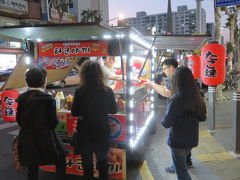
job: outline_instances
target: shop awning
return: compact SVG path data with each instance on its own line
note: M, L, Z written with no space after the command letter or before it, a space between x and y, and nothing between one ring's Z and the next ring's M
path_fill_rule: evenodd
M151 43L153 42L156 37L156 39L154 43L154 47L157 49L164 49L183 50L195 50L199 49L208 41L210 37L205 35L156 35L152 36L145 36L145 40L146 39Z
M27 40L34 41L41 40L42 42L47 41L73 41L82 40L101 39L106 35L114 35L118 34L117 31L112 28L108 26L105 26L94 23L82 24L83 23L79 23L75 24L48 24L44 25L28 26L12 26L4 27L0 28L0 39L1 41L1 37L8 38L14 38L22 40L22 41Z

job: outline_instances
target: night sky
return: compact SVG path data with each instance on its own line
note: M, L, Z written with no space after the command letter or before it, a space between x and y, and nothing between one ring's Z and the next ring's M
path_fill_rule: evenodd
M146 11L148 15L153 14L163 13L167 12L167 6L168 0L109 0L109 11L110 19L115 18L119 16L119 14L123 14L125 18L132 17L136 17L136 12L141 11ZM202 7L205 9L206 13L206 22L214 22L214 0L206 0L202 1ZM172 11L175 12L177 11L177 6L182 5L187 5L189 10L190 9L195 9L196 7L196 0L171 0L172 6ZM228 41L229 37L229 33L228 29L223 28L222 32L224 36L225 41ZM224 16L222 18L222 26L224 26L225 20L228 17ZM116 25L116 20L112 22L111 23L111 24Z
M167 12L167 6L168 0L109 0L109 7L110 19L117 17L118 17L119 14L123 14L125 18L130 17L135 17L137 11L146 11L148 15L150 14L154 14ZM202 2L202 6L205 10L206 12L207 22L213 22L214 20L214 0L205 0L203 1ZM182 5L187 5L189 10L190 9L195 9L196 7L196 1L194 0L171 0L172 6L172 10L173 12L177 10L177 6Z

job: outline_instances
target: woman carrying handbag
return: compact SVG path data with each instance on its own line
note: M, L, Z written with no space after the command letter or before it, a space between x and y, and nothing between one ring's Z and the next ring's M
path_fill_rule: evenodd
M55 180L64 180L66 173L66 162L65 157L67 154L62 142L55 132L55 129L58 123L58 120L56 116L56 103L54 97L44 92L46 86L47 80L47 73L46 69L37 67L32 67L26 72L25 77L26 82L29 87L28 91L20 95L17 100L18 104L17 113L17 122L20 127L18 142L18 154L20 163L28 168L28 180L38 180L38 167L41 165L56 164L56 173Z

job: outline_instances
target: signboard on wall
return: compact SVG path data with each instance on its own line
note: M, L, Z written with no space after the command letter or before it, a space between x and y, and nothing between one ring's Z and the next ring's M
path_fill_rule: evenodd
M215 6L218 7L223 7L236 5L240 5L240 0L218 0L214 1L216 2Z
M50 42L40 43L38 46L39 57L40 56L87 56L104 56L108 55L108 43L105 41L83 41L79 42L75 41L76 42Z
M3 7L1 8L9 9L15 11L21 12L27 14L28 12L28 2L23 0L0 0L0 8Z
M52 22L59 23L60 17L60 15L58 11L54 6L53 1L47 0L41 0L41 4L42 20L44 21L48 21ZM63 13L62 16L61 23L76 23L77 21L77 17L72 14L65 12L61 12Z
M49 5L48 0L41 0L41 6L42 20L44 21L48 21L50 17L49 16Z
M61 18L61 23L76 23L77 21L76 17L73 15L69 13L63 12L62 19ZM60 17L60 15L57 9L51 8L50 11L50 20L48 21L59 23Z

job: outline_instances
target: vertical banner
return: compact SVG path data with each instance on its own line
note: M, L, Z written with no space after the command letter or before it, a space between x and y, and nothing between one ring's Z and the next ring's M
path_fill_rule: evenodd
M5 90L1 95L2 114L2 117L5 121L10 122L15 122L16 120L16 114L18 103L16 101L19 95L19 92L16 90Z

